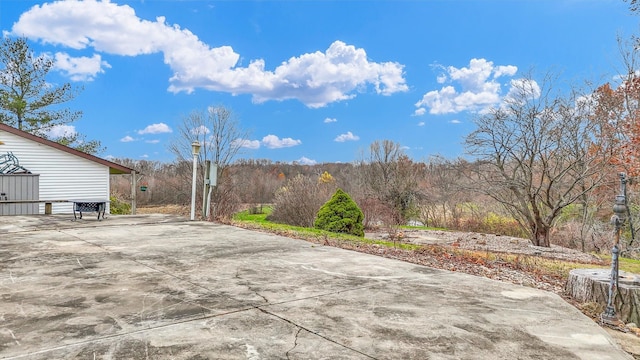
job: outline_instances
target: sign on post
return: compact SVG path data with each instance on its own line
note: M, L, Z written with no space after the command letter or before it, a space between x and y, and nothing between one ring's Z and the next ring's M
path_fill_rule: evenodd
M217 164L212 164L209 168L209 185L212 186L216 186L217 184L217 168L218 170Z
M211 160L206 160L205 179L204 183L203 200L202 206L203 210L203 214L205 218L209 218L211 203L211 199L212 187L217 186L217 171L218 169L217 164L211 164Z

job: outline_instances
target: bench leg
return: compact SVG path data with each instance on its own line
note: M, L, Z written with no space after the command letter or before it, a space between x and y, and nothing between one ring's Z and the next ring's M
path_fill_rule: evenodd
M51 215L52 213L52 203L45 203L45 215Z
M104 221L105 217L106 205L105 203L101 203L99 204L98 205L98 220L100 220L100 216L102 215L102 218Z

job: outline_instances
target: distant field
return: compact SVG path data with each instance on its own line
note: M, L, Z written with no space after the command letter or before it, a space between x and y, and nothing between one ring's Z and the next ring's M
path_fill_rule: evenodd
M170 214L188 216L190 213L190 207L181 205L170 204L170 205L149 206L141 207L137 207L136 213L141 214L157 214L155 213L164 214Z

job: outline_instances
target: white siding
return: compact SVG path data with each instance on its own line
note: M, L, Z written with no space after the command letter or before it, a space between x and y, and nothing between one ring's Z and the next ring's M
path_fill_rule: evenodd
M0 154L11 152L18 158L19 164L35 174L40 174L40 200L48 200L99 199L109 200L109 167L89 160L21 137L10 133L0 131L0 139L4 144L0 146ZM72 203L53 203L52 213L73 213ZM40 204L39 214L44 214L44 204Z

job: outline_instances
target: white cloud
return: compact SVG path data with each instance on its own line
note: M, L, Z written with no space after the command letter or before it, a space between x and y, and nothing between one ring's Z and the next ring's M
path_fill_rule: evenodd
M229 46L211 47L203 42L192 32L177 25L167 24L165 18L161 16L152 21L139 18L132 7L104 1L57 1L34 6L22 14L11 30L12 34L40 40L45 43L64 46L77 50L91 48L97 52L125 56L135 56L144 54L163 53L165 63L173 70L168 91L192 93L196 88L238 94L251 94L254 102L277 100L296 99L313 108L321 107L333 102L354 98L362 89L371 86L377 94L388 95L398 92L408 91L403 72L404 66L396 62L374 62L369 60L364 49L335 40L324 52L320 51L295 56L283 61L274 70L267 70L264 59L251 60L245 68L240 65L240 56Z
M452 85L443 86L440 90L429 91L415 104L416 108L414 115L424 115L428 107L430 114L458 113L464 111L481 111L489 107L497 105L501 102L501 86L497 78L504 76L512 76L516 74L518 68L512 65L502 66L494 66L492 61L473 58L470 62L468 67L457 68L452 66L440 67L445 73L437 77L438 83L452 83L458 86L458 89Z
M158 124L154 124L148 125L145 129L137 131L139 132L137 133L141 135L148 134L170 133L172 132L171 128L167 125L163 123L156 123Z
M66 136L72 136L76 135L76 131L75 126L69 125L55 125L44 129L40 129L35 132L35 135L42 136L46 138L55 139L60 138Z
M100 54L95 54L91 57L72 57L66 53L59 52L55 54L55 64L54 68L62 72L72 80L75 81L91 81L100 73L105 73L104 68L108 68L112 67L105 61L102 61Z
M237 139L232 142L234 147L235 146L240 146L241 148L256 149L260 148L260 141L258 140L238 139Z
M324 123L330 123L337 122L337 119L335 118L328 118L328 117L324 119Z
M266 147L270 149L282 148L296 146L302 144L301 140L295 140L291 138L285 138L281 139L277 136L271 134L266 136L262 140L262 144Z
M494 71L494 78L496 78L504 75L507 76L514 76L517 72L517 67L512 65L507 65L509 66L497 66Z
M425 122L423 121L422 121L417 124L417 125L421 127L424 126L425 126Z
M144 159L149 158L149 155L148 154L144 154L139 157L144 158L146 158Z
M535 80L527 79L513 79L510 83L511 86L509 92L506 96L507 101L516 101L514 102L524 101L524 99L532 99L538 98L541 94L541 90L538 84Z
M301 158L293 162L295 163L303 165L313 165L317 164L317 161L315 160L310 159L306 157L302 156Z
M132 142L136 140L132 137L128 135L120 139L120 142Z
M210 130L205 126L203 125L198 126L200 127L194 128L190 130L191 134L196 135L205 135L210 133Z
M151 140L147 140L144 142L151 144L155 144L160 143L160 140L158 139L155 139Z
M450 123L455 124L460 124L461 122L460 120L454 119L455 120L451 120Z
M353 134L352 132L348 131L347 133L343 134L340 135L335 138L334 141L339 142L351 141L355 141L359 140L359 136Z
M318 51L291 58L279 66L272 72L264 70L264 60L256 60L250 64L249 68L255 67L252 72L259 70L258 74L253 74L244 80L250 85L256 75L260 75L266 83L266 87L259 88L242 91L252 93L255 102L263 102L269 100L297 99L309 107L315 108L322 107L332 102L350 99L356 96L353 92L369 84L373 85L378 94L387 95L408 90L403 74L403 65L391 62L381 63L369 62L365 50L345 43L341 41L334 41L324 53ZM235 69L235 71L243 71L247 69Z
M414 105L419 108L415 111L423 114L427 111L425 107L431 108L430 113L435 114L439 114L453 112L457 112L454 108L454 102L457 95L456 90L451 86L447 86L439 90L430 91L423 96L422 100Z
M76 134L76 130L74 126L70 125L56 125L46 130L45 134L46 132L47 137L54 138L59 138L65 136L72 136Z

